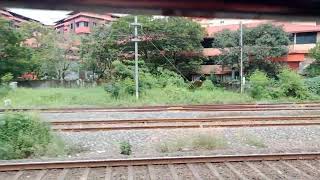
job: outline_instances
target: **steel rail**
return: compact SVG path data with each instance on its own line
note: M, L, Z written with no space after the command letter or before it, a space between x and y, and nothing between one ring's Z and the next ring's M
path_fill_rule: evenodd
M109 124L130 123L157 123L184 122L215 122L236 121L269 121L274 120L272 121L287 120L320 120L320 116L316 115L315 115L310 116L261 116L250 116L246 117L246 116L224 117L219 117L197 118L157 118L135 119L121 119L99 120L67 120L69 121L63 120L58 120L48 121L53 125L58 125L85 124Z
M293 153L271 154L259 154L237 155L229 155L207 156L194 156L172 157L161 157L141 158L119 159L100 159L78 160L47 161L17 162L6 162L0 163L0 171L28 170L51 169L74 168L98 167L115 166L122 166L145 165L152 165L175 164L200 163L209 163L230 162L265 161L288 160L307 160L320 159L320 152L311 152L307 153Z
M77 112L81 111L86 112L140 112L165 111L173 111L177 110L192 111L233 111L246 110L250 111L259 110L290 110L299 108L303 108L303 110L319 110L320 106L320 103L284 103L282 104L224 104L202 105L183 105L161 106L148 106L134 107L130 107L98 108L40 108L30 109L26 108L16 109L0 109L0 112L11 111L32 111L55 112Z
M154 129L168 129L203 128L226 127L251 127L274 126L301 126L320 125L320 116L304 116L298 117L284 116L282 117L244 117L214 118L204 118L182 119L142 119L120 120L116 120L74 121L75 120L67 121L54 121L50 122L54 130L61 131L71 131L75 132L84 131L101 131L124 130Z

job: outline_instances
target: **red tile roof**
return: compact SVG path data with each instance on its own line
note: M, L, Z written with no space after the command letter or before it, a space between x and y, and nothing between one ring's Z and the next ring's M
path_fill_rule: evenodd
M298 24L286 22L282 22L266 21L258 21L260 22L250 23L244 24L245 27L255 27L261 24L267 23L271 23L277 26L282 26L284 30L285 31L289 33L308 32L320 32L320 25L308 25ZM238 24L234 24L232 25L214 26L207 27L206 29L207 33L209 36L213 36L214 34L223 30L229 30L234 31L239 29L239 25Z

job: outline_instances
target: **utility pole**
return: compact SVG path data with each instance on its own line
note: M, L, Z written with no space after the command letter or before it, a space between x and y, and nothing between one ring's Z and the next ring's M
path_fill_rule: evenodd
M240 49L240 92L243 93L244 87L243 69L243 28L242 21L240 21L240 43L239 41Z
M134 38L132 40L135 44L135 89L136 99L139 99L139 78L138 61L138 41L141 41L138 38L138 26L142 26L138 23L138 19L136 15L134 18L134 23L131 23L132 26L134 26Z

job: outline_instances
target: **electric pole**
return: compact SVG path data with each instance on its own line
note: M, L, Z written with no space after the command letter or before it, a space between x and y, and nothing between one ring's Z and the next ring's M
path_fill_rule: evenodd
M140 26L139 22L138 24L138 19L136 15L134 18L134 23L131 23L132 26L134 26L134 38L132 40L135 44L135 89L136 99L139 99L139 79L138 62L138 41L141 41L138 38L138 26Z
M244 85L243 80L244 82L243 75L243 30L242 21L240 21L240 43L239 41L240 49L240 91L242 94L244 89Z

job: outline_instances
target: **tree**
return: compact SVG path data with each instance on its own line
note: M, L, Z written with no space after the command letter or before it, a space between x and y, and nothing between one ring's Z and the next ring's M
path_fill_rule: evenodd
M139 16L138 19L142 26L139 31L141 41L139 43L139 59L145 61L146 65L151 71L152 73L156 73L159 68L163 68L175 71L184 75L187 76L198 70L202 61L202 49L201 42L203 39L203 30L200 25L186 18L176 17L171 17L155 18L151 16ZM111 72L111 62L118 59L122 60L127 59L133 60L134 44L131 40L133 37L133 27L129 25L134 21L134 16L127 16L121 18L110 26L103 26L97 29L96 33L89 36L89 40L85 39L81 50L85 62L90 69L100 72L100 74L104 71Z
M0 19L0 40L1 38L0 45L0 77L8 73L11 73L15 78L30 70L30 66L29 62L31 56L29 48L25 47L21 45L24 39L23 38L21 34L7 21Z
M281 63L272 60L273 58L280 57L287 54L288 50L287 46L290 41L287 33L283 31L282 27L275 26L271 24L263 24L253 28L248 28L244 27L243 30L244 57L243 55L244 72L248 74L253 72L258 69L266 72L270 76L274 78L281 68ZM240 62L239 33L239 29L238 31L225 30L215 34L214 39L213 46L220 49L222 53L220 60L220 64L231 66L236 66L239 70Z
M111 37L112 33L110 25L103 25L98 27L88 36L82 38L82 42L80 48L80 55L83 61L83 65L85 69L91 71L93 75L98 75L98 80L104 77L111 78L112 62L118 59L118 55L120 51L119 49L116 49L116 43L115 39Z
M36 73L37 77L42 77L46 76L51 78L64 80L67 72L71 67L72 62L68 59L68 55L72 54L73 50L71 49L74 47L77 40L72 34L65 34L63 35L59 34L53 29L36 22L27 22L22 24L19 30L23 36L26 41L25 45L32 47L32 59L31 57L32 65L32 72Z

